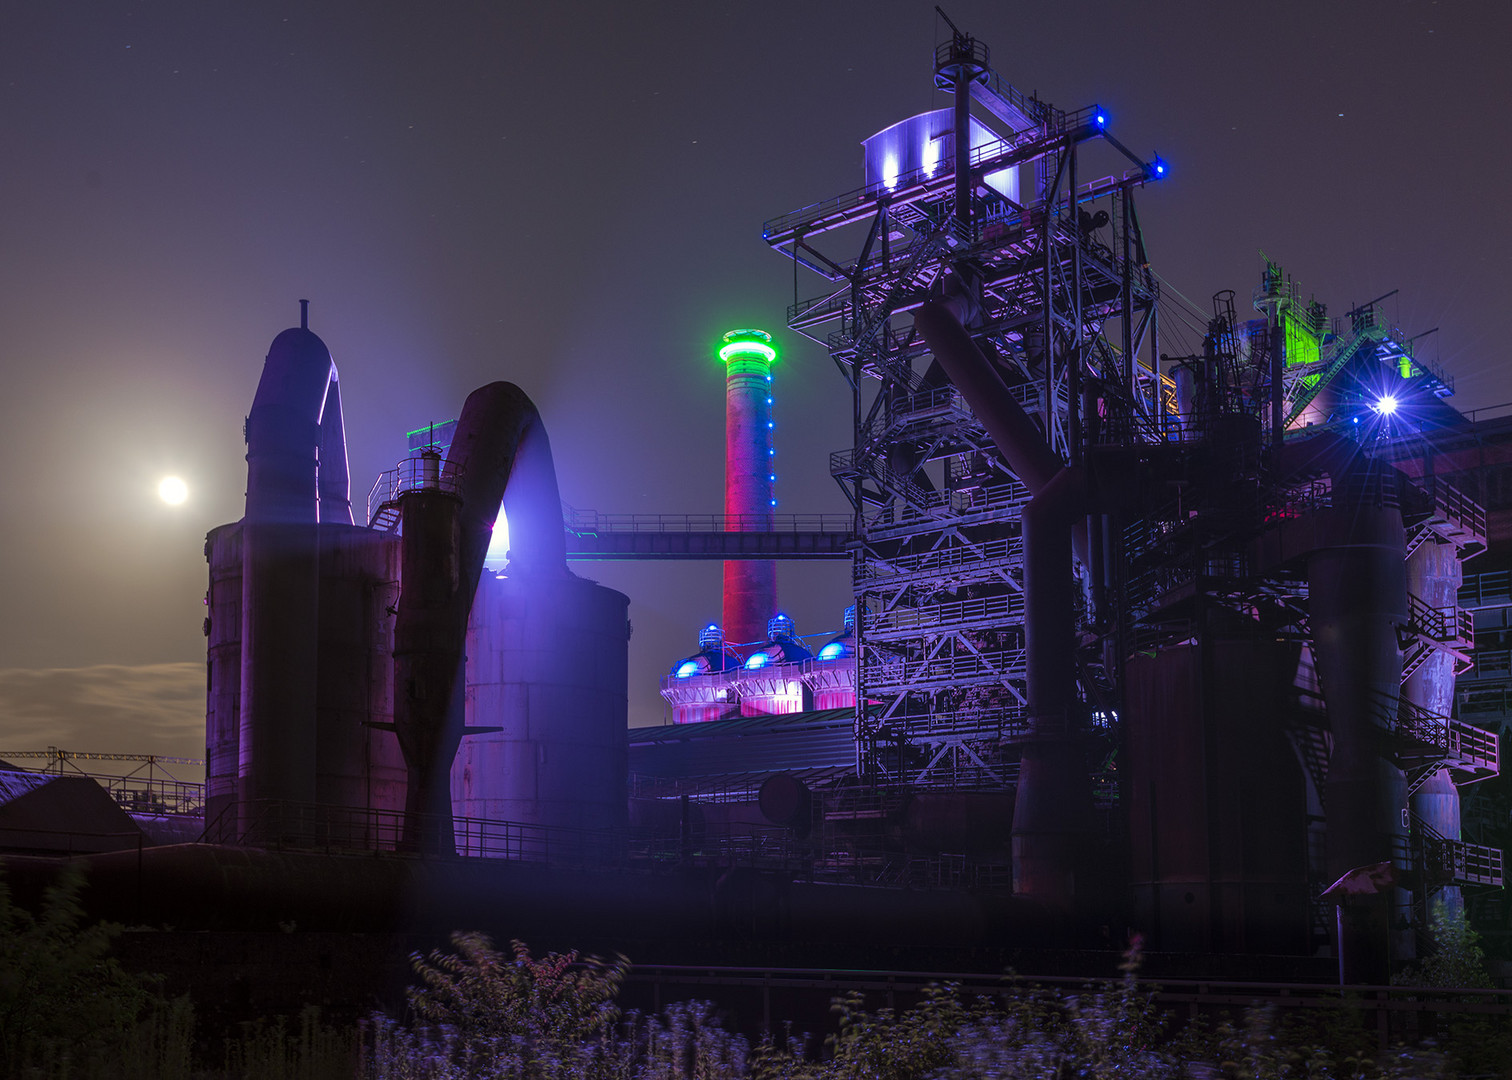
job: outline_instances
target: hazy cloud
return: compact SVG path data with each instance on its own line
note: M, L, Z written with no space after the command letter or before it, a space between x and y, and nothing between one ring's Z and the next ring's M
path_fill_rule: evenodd
M76 751L115 753L144 753L200 758L204 753L205 670L203 663L185 662L134 666L102 665L78 668L0 669L0 751L42 750L49 746Z

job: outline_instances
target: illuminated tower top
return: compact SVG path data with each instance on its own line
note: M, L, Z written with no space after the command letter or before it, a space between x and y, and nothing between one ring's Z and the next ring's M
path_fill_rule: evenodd
M757 329L739 329L727 332L722 338L722 344L718 352L719 358L726 363L730 372L734 374L737 365L755 364L760 366L759 374L766 375L777 356L770 333ZM759 373L752 369L751 374Z

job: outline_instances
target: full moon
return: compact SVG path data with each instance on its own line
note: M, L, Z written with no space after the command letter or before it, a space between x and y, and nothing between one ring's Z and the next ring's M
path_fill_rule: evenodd
M189 494L187 485L180 477L170 476L162 479L158 486L158 494L163 501L171 505L178 505L185 502Z

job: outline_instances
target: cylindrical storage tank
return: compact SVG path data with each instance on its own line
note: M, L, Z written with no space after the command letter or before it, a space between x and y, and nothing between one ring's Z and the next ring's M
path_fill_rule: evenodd
M1337 491L1335 507L1318 515L1334 517L1336 532L1355 543L1316 550L1308 561L1309 600L1314 660L1326 703L1333 739L1324 794L1327 816L1326 878L1333 882L1351 870L1381 863L1408 865L1407 786L1403 772L1389 754L1392 723L1400 693L1402 656L1396 630L1408 621L1402 524L1396 509L1367 506L1365 500L1340 500ZM1410 894L1399 886L1345 911L1340 923L1340 981L1380 985L1390 980L1389 959L1410 959L1415 949L1410 924Z
M206 537L205 553L209 567L206 622L207 658L205 824L211 841L229 841L235 839L240 733L241 669L241 622L243 561L241 522L216 527Z
M241 708L239 762L240 832L258 843L283 834L285 829L298 830L297 811L286 805L314 803L316 655L319 579L318 527L315 523L255 522L249 519L243 522L242 541L244 549Z
M467 726L502 729L464 738L450 774L454 815L546 827L540 832L528 830L522 854L546 854L576 839L550 830L619 830L627 824L628 597L572 575L546 574L496 577L485 573L479 583L467 632ZM458 824L459 846L465 830Z
M406 767L394 732L372 727L372 723L393 724L393 613L399 591L400 537L359 526L323 524L321 528L317 710L316 801L327 806L401 811L404 806ZM334 815L331 824L351 840L365 837L366 819L363 815Z

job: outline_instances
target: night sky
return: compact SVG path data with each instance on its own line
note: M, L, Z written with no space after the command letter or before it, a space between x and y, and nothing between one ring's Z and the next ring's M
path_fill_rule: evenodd
M762 221L861 185L860 140L901 118L949 103L931 84L932 47L946 32L925 0L702 3L62 2L0 5L0 454L5 462L0 531L0 747L199 754L202 748L204 532L241 516L245 477L241 430L270 340L297 320L300 296L339 366L356 505L403 453L404 430L455 415L472 387L500 378L518 382L542 409L567 503L608 513L719 511L724 388L711 348L722 330L752 324L775 332L784 348L775 384L780 511L843 512L826 455L850 444L848 394L822 350L783 331L793 268L760 241ZM1442 327L1422 345L1458 379L1461 409L1512 400L1504 327L1512 284L1512 213L1509 209L1512 7L1487 2L1123 3L950 0L950 16L988 45L1001 76L1065 109L1100 102L1123 143L1171 162L1171 179L1142 193L1139 207L1154 268L1203 308L1216 289L1238 289L1244 318L1264 248L1334 312L1398 288L1385 313L1410 334ZM577 571L631 595L631 724L662 722L656 679L719 611L718 563L576 565ZM849 591L844 563L783 566L783 603L805 634L837 628ZM169 508L154 493L167 473L188 481L190 500ZM1166 352L1197 348L1172 334Z

